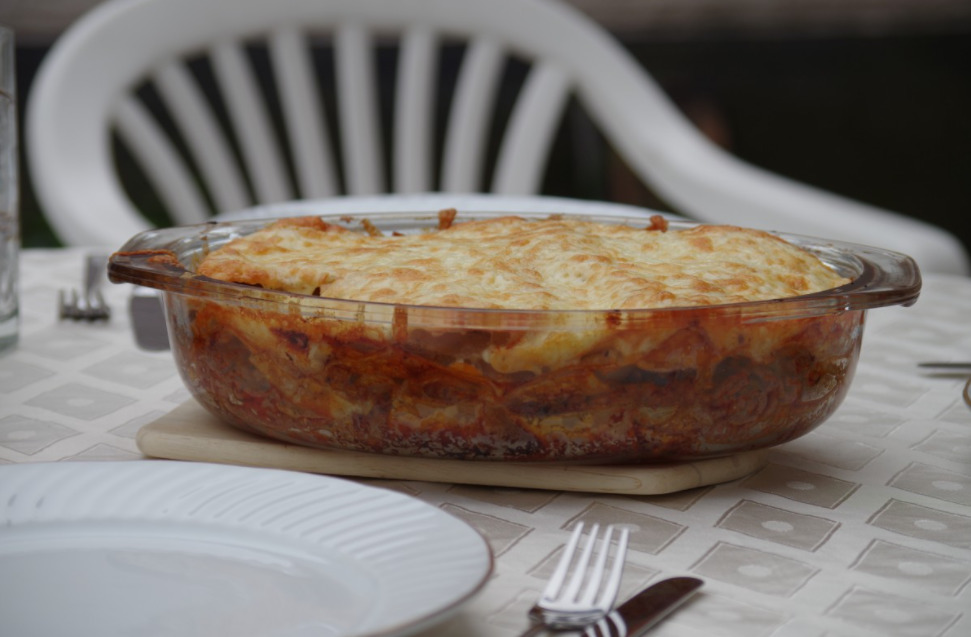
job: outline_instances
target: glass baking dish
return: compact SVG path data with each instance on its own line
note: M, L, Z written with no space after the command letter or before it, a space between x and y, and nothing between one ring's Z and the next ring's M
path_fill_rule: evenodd
M697 307L624 310L500 310L389 304L309 296L220 281L195 274L195 268L208 251L263 227L272 220L245 220L150 230L134 237L109 259L109 279L160 289L174 356L186 385L199 402L228 424L278 440L308 446L419 457L504 461L607 463L652 463L702 459L777 445L807 433L829 417L845 397L858 360L867 309L915 303L922 283L916 264L907 256L875 248L783 234L783 238L809 250L852 282L823 292L776 300ZM434 231L438 223L437 210L422 214L383 213L323 216L323 220L363 232L362 222L385 233ZM647 227L648 219L567 214L559 216ZM506 216L509 212L460 214L456 221ZM697 224L671 220L668 231L677 232ZM524 218L546 218L548 213L521 213Z

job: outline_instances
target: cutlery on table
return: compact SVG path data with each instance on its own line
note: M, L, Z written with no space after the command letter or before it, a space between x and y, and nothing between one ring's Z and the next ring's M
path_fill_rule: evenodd
M919 367L931 369L936 369L942 371L967 372L971 373L971 362L957 361L958 362L938 361L926 361L918 364Z
M691 577L675 577L664 580L646 588L612 611L605 617L584 630L582 637L638 637L646 632L688 600L703 584L702 580Z
M934 369L939 371L939 373L950 375L955 374L963 376L967 373L971 373L971 362L960 361L956 362L932 361L927 362L922 362L918 364L919 367L927 369ZM966 404L971 408L971 378L968 378L963 390L962 396Z
M130 316L136 344L142 349L150 351L161 351L168 350L170 346L161 295L159 291L151 288L135 285L132 291L129 302Z
M525 637L541 634L548 629L557 630L580 629L605 617L612 607L618 592L628 543L629 529L620 528L616 551L609 572L606 568L612 537L616 528L612 525L607 526L597 549L595 561L591 563L598 537L599 524L594 524L568 579L567 575L580 541L584 524L578 522L552 575L540 598L529 613L530 618L537 623L520 636Z
M60 319L83 320L92 321L109 319L111 311L101 291L101 286L106 277L107 256L101 254L96 255L89 255L85 258L84 277L83 287L80 293L74 288L68 294L63 290L59 291L58 297L59 315Z

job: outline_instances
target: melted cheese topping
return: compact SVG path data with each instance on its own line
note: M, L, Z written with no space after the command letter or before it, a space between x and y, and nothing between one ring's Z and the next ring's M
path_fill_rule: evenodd
M255 233L233 241L208 255L198 268L199 275L290 292L353 300L435 306L542 310L623 309L700 306L791 297L833 288L849 282L808 252L766 232L730 226L698 226L687 230L666 231L558 218L528 220L513 216L460 223L444 229L415 235L386 235L351 231L313 217L280 220Z

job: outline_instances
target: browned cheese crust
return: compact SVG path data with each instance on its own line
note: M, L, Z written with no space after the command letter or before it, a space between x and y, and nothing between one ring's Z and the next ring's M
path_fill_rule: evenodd
M414 235L379 235L351 231L313 217L282 220L211 253L202 263L198 272L210 277L298 293L345 299L415 305L541 310L628 309L708 305L791 297L832 288L847 282L812 254L766 232L730 226L701 226L677 232L554 218L536 221L513 217L459 223L442 230Z

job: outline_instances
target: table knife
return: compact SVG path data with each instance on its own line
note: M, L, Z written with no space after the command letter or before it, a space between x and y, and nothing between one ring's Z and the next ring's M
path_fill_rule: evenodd
M646 588L622 604L597 623L584 630L583 637L639 637L690 598L703 584L702 580L691 577L676 577L664 580Z
M152 351L164 351L170 348L161 296L160 292L155 289L134 285L129 304L130 316L136 343L141 349Z
M918 367L943 370L951 370L960 372L965 371L971 371L971 361L930 361L926 362L919 362Z

